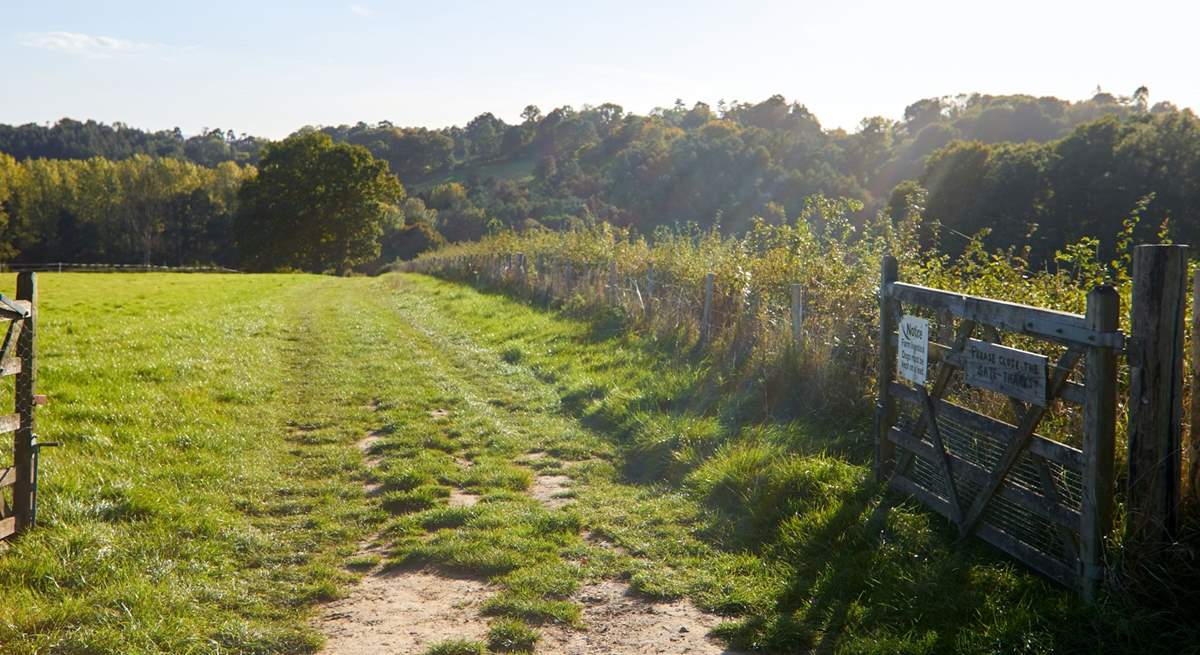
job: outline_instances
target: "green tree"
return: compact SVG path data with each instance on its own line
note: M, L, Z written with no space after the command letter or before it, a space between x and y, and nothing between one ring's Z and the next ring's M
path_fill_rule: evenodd
M404 189L388 169L387 163L374 157L364 147L333 143L329 135L318 133L296 134L266 148L257 177L246 181L239 194L240 204L235 223L235 238L242 264L246 269L262 271L291 267L314 272L333 270L343 272L379 257L383 221L404 197Z
M16 251L12 244L13 240L9 232L10 216L8 210L13 198L14 192L19 183L17 178L23 171L14 158L10 156L0 152L0 261L4 261L15 255Z

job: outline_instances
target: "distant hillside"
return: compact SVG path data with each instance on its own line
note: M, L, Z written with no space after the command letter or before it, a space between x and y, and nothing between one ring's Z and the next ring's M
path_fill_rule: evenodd
M1142 87L1127 97L1097 91L1091 99L1074 102L1051 97L964 95L919 100L905 108L902 120L866 117L856 131L826 130L803 105L776 95L759 103L676 104L638 116L614 104L558 107L547 113L530 104L514 126L486 112L460 127L430 129L381 123L301 128L326 133L336 141L360 145L385 162L415 197L406 214L433 226L450 240L471 239L504 227L560 226L602 220L647 234L660 227L691 223L732 233L745 230L756 217L775 224L797 216L814 193L860 202L859 217L884 209L898 216L913 202L948 229L949 246L963 242L952 235L990 229L989 245L1023 245L1032 229L1034 254L1042 257L1078 235L1111 236L1136 204L1148 220L1139 230L1154 230L1166 216L1185 237L1197 230L1196 188L1200 158L1195 115L1165 102L1150 104L1148 91ZM0 150L18 158L125 158L138 154L186 159L209 167L224 161L256 163L264 140L214 129L187 139L178 131L146 132L129 127L65 119L52 126L0 126Z

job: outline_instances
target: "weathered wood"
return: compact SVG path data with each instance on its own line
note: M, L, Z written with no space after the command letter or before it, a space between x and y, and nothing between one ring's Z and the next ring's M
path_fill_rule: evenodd
M1130 384L1128 442L1127 547L1137 557L1137 551L1172 541L1176 533L1181 473L1183 362L1188 247L1179 245L1147 245L1135 247L1133 261L1133 285L1131 311L1131 337L1129 350Z
M975 535L1006 553L1041 573L1067 587L1076 587L1077 583L1074 571L1067 566L997 527L982 522L975 530ZM889 481L890 486L900 492L913 496L926 505L949 519L951 512L949 504L945 499L935 495L911 480L901 475L895 475Z
M954 372L956 368L943 364L939 366L933 385L928 393L937 401L941 401L946 392ZM973 333L977 323L973 321L968 320L960 322L951 352L960 354ZM916 422L915 433L920 434L924 433L930 417L922 403L922 411Z
M1015 438L1009 443L987 482L976 496L960 527L960 533L965 536L970 533L982 517L992 496L1031 441L1035 431L1046 411L1046 407L1034 405L1029 408L1022 419ZM1055 397L1060 390L1068 371L1073 369L1075 363L1082 354L1082 348L1073 345L1062 356L1050 384L1050 398Z
M1077 529L1081 516L1079 512L1063 505L1057 500L1052 500L1014 481L1005 479L997 491L998 496L1023 507L1037 515L1060 526ZM896 444L940 469L938 461L941 457L934 445L894 426L887 436ZM945 454L945 458L956 479L969 481L981 485L987 482L990 473L984 468L973 462L966 460L947 450ZM954 518L956 526L962 518Z
M16 350L16 344L19 339L19 336L24 320L11 320L6 328L4 340L0 346L0 362L5 362L10 361L15 358Z
M701 326L701 345L708 345L712 336L712 320L713 298L715 274L710 272L705 275L704 292L704 302L702 311Z
M17 413L0 416L0 434L8 433L17 431L21 425L21 416Z
M898 261L888 254L883 258L881 266L879 299L880 314L879 327L879 358L877 366L877 400L874 419L875 423L876 447L873 467L876 480L882 482L892 474L895 452L893 444L888 438L888 432L895 421L896 407L890 388L895 379L897 346L893 338L899 316L899 303L892 298L887 290L898 281Z
M967 384L999 393L1022 401L1044 406L1047 402L1047 376L1048 360L1046 356L979 340L971 339L963 355L964 380Z
M1042 496L1055 506L1061 506L1061 499L1054 476L1049 467L1046 459L1036 456L1030 456L1038 473ZM1065 525L1059 525L1057 531L1065 553L1077 564L1078 556L1078 547L1074 536L1080 525L1082 517L1080 513L1072 512L1076 515L1074 521Z
M957 524L962 521L962 507L958 497L954 474L951 469L949 455L943 442L938 424L936 409L933 401L925 389L921 388L920 392L923 397L925 410L929 418L929 433L934 452L935 464L942 473L946 489L946 495L951 511L951 519Z
M964 367L965 359L964 353L954 351L952 346L931 341L929 345L929 363L944 362L951 366L961 369ZM1067 380L1064 384L1058 399L1081 407L1085 401L1085 389L1084 385ZM891 346L896 347L898 339L896 333L890 336Z
M997 327L1006 331L1026 334L1066 344L1101 345L1117 348L1123 347L1123 336L1116 332L1099 332L1087 328L1085 318L1079 315L998 300L965 295L918 285L896 282L890 286L889 295L902 302L910 302L936 310L947 310L957 317Z
M945 399L937 399L937 411L948 420L960 424L973 431L995 435L998 439L1011 444L1017 437L1018 427L996 418L979 413ZM1031 438L1027 449L1032 454L1057 463L1074 471L1081 471L1083 466L1083 452L1077 448L1051 440L1035 432ZM892 383L891 392L894 397L918 408L923 407L920 392L898 383Z
M11 486L15 484L16 472L15 468L9 466L8 468L0 469L0 488Z
M975 535L997 548L1051 579L1068 588L1075 589L1079 588L1079 579L1074 568L1046 554L996 526L983 522L975 529Z
M928 392L935 400L940 401L945 393L956 369L943 363L938 369L933 385ZM952 351L960 354L976 327L976 322L968 320L960 321ZM918 434L924 434L930 416L926 408L922 404L920 413L916 421L914 430ZM902 473L906 471L912 460L913 453L905 451L901 453L896 462L895 470Z
M792 342L797 351L802 351L804 346L803 319L803 313L804 297L802 285L794 283L790 285L791 312L790 315L791 320Z
M1085 384L1087 388L1087 399L1084 405L1083 438L1082 510L1079 557L1081 568L1081 588L1084 599L1089 602L1093 600L1103 575L1104 540L1112 526L1113 485L1116 413L1117 409L1116 354L1111 348L1093 347L1088 350L1085 368ZM1119 327L1120 297L1112 286L1099 286L1088 293L1086 318L1090 329L1100 332L1116 331Z
M1190 493L1192 499L1200 501L1200 270L1197 271L1193 279L1192 295L1191 334L1190 346L1191 352L1190 387L1191 399L1189 405L1189 430L1187 435L1188 441L1184 444L1185 452L1189 454L1189 471L1187 475L1189 482L1189 489L1184 493Z
M20 427L14 434L13 462L16 469L16 477L13 489L13 507L16 533L22 531L31 524L32 516L33 450L32 446L35 428L36 358L37 293L36 273L24 272L17 276L17 299L30 302L30 312L23 325L17 345L17 353L22 361L22 371L16 377L15 408L20 417Z
M0 520L0 541L14 534L17 529L16 516L12 516Z

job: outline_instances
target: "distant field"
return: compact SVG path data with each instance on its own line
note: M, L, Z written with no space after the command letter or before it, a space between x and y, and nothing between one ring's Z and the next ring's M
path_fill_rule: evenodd
M0 653L313 653L323 641L312 621L324 601L350 594L363 571L412 570L488 582L490 591L450 624L481 625L486 634L466 635L427 652L479 652L528 647L547 654L585 628L596 639L607 632L590 613L603 585L625 585L646 602L689 602L724 621L714 633L740 649L764 652L1055 652L1088 650L1101 634L1114 652L1137 642L1138 621L1080 607L1074 596L975 542L957 544L946 522L913 504L902 504L883 517L854 426L744 425L739 417L755 395L727 390L703 361L665 351L659 343L455 284L404 274L371 279L295 275L43 274L41 387L53 401L40 415L40 435L66 444L45 456L42 525L0 556ZM369 432L377 439L364 458L360 442ZM361 550L367 536L377 535L377 550Z
M416 190L424 190L439 184L454 182L464 182L473 176L483 179L494 178L501 180L524 180L532 177L535 164L534 158L527 158L491 163L463 168L432 176L409 185Z

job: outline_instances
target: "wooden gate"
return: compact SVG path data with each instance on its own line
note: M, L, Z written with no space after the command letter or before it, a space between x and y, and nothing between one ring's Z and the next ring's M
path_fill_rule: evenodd
M33 272L18 273L16 299L9 299L0 294L0 321L7 321L7 327L0 323L4 335L0 350L0 379L15 375L15 389L12 413L0 414L0 434L14 433L11 462L0 466L0 539L5 539L26 529L33 524L36 510L36 461L38 445L34 433L34 412L40 397L35 395L36 373L35 357L37 301L36 278Z
M962 536L975 535L1043 574L1092 598L1103 571L1103 540L1112 523L1114 441L1116 413L1116 361L1126 342L1119 330L1119 297L1113 287L1098 286L1089 293L1084 316L901 283L895 258L886 257L882 267L880 295L880 346L875 465L877 477L895 490L914 497L954 522ZM1038 353L1002 345L1005 336Z

